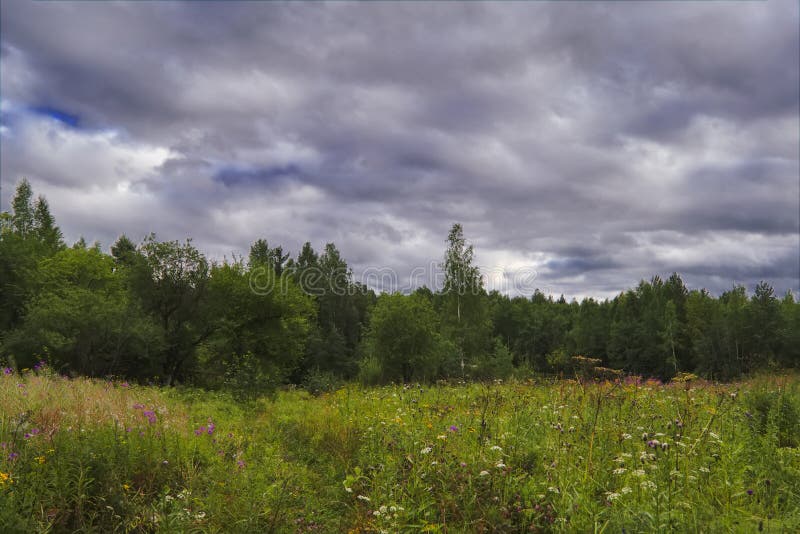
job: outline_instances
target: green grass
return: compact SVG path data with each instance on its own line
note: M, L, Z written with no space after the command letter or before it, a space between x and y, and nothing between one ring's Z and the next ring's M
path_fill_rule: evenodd
M0 532L109 532L622 532L800 532L800 387L796 376L770 376L733 384L685 383L581 383L569 381L372 388L349 387L315 398L302 391L283 391L274 399L243 405L220 393L144 387L86 379L67 379L30 372L0 376Z

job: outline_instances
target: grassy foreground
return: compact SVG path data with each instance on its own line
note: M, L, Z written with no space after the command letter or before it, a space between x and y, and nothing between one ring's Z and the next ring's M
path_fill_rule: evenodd
M316 398L301 391L284 391L275 399L244 405L216 393L131 386L125 383L63 378L30 371L0 375L0 530L4 532L70 531L221 532L660 532L800 532L800 387L796 376L764 377L734 384L628 382L583 385L575 381L422 387L347 388Z

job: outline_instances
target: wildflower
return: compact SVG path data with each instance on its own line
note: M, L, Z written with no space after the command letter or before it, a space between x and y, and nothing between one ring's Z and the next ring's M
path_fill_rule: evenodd
M195 518L199 520L204 518L206 515L207 514L203 511L199 511L195 516Z
M496 445L495 445L491 447L490 446L490 450L495 451L502 451L502 448L500 446Z
M13 374L13 370L9 367L5 367L3 370L4 375L9 375Z
M449 428L450 431L453 432L458 432L459 428L455 425L451 425Z
M615 475L620 475L624 474L627 470L627 469L623 467L620 467L615 469L611 472Z
M212 435L215 429L215 427L214 423L209 421L208 428L207 426L207 431L208 435Z
M357 498L358 499L365 502L370 502L371 500L370 498L364 495L358 495Z
M752 489L747 489L746 492L748 496L752 496L754 492Z
M632 490L631 488L626 486L627 487L623 487L620 491L622 495L628 494L632 492Z
M375 516L376 516L376 517L381 515L381 512L378 510L376 510L371 513Z
M424 455L429 454L431 451L432 453L432 448L429 446L427 446L420 450L420 453Z
M42 360L41 360L33 366L35 371L39 371L40 370L46 366L46 362Z
M34 459L40 464L41 464L45 463L45 459L46 460L44 456L38 456Z
M128 388L129 386L130 385L126 382L124 382L120 384L120 387L124 388Z
M699 470L700 472L708 474L709 472L710 474L710 469L706 467L700 467Z
M144 405L139 403L135 403L133 406L133 409L143 409L145 407Z
M442 434L437 436L437 439L444 440L448 439L446 438L448 437L444 434Z
M0 487L2 487L6 482L11 483L10 474L6 473L0 472Z
M656 489L657 488L656 484L652 481L649 480L645 480L640 483L641 488L646 491L651 491Z
M128 484L124 484L123 483L122 488L126 491L130 490L130 485Z
M644 477L646 474L644 470L642 469L637 469L632 472L635 476L640 477Z
M8 459L12 461L18 458L19 454L17 452L13 452L9 454Z
M147 411L143 411L143 416L145 416L148 420L150 424L155 424L157 420L156 416L154 411L150 410L145 410Z
M479 476L483 477L484 476L488 476L489 474L489 472L485 470L482 470L479 474Z
M560 492L560 490L556 487L548 487L548 490L549 492L559 494Z
M632 436L631 435L627 433L623 433L621 436L621 439L624 440L628 440L632 438Z
M501 461L497 463L496 466L499 469L503 469L507 466Z
M239 469L243 469L245 466L245 462L241 459L237 461L237 465Z
M667 451L669 448L669 444L665 442L661 443L661 445L662 451Z
M353 489L349 487L346 487L344 488L346 492L351 493L352 493Z

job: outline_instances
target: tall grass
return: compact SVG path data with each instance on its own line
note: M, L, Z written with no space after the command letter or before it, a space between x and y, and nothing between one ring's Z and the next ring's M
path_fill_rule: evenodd
M794 532L800 530L800 392L797 376L766 376L726 385L693 381L665 384L635 380L595 383L560 381L370 388L352 386L315 398L301 391L282 391L275 399L241 404L222 394L190 390L151 388L97 380L60 378L44 371L0 375L0 532L118 532L623 532Z

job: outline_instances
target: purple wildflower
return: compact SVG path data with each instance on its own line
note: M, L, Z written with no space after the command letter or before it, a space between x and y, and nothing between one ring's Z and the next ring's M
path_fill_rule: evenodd
M157 420L157 418L154 411L150 410L146 410L144 411L143 412L143 416L147 417L148 420L150 424L155 424Z
M4 375L9 375L13 374L13 370L9 367L5 367L3 370Z
M13 453L10 453L8 458L12 461L16 459L19 455L19 454L15 452L11 452Z
M133 409L143 409L145 406L143 404L137 403L133 405Z
M120 384L120 387L126 388L130 386L129 385L127 382L124 382Z
M208 435L212 435L215 429L215 426L213 422L209 422L207 429L207 431Z
M747 495L752 496L754 492L752 489L747 489L746 491Z
M46 362L42 360L41 360L34 365L34 370L37 371L38 371L46 367Z
M245 466L245 462L241 459L237 461L237 465L239 469L243 469Z
M451 425L449 428L450 431L453 432L458 432L459 428L455 425Z

